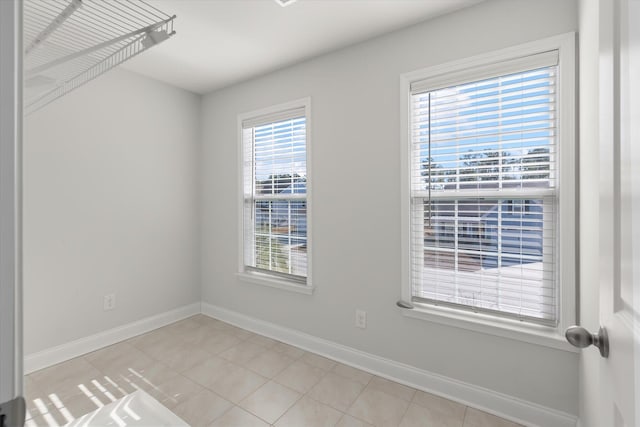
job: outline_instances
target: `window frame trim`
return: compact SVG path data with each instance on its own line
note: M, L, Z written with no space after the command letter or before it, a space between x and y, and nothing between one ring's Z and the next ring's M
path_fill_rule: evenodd
M474 80L473 71L504 61L558 49L558 90L557 94L558 114L557 152L559 169L557 197L559 215L557 219L558 251L559 319L556 327L532 324L493 315L440 306L420 305L412 309L402 309L402 314L410 317L572 352L577 351L565 341L564 330L575 323L578 304L576 300L577 276L577 225L576 194L577 188L576 113L577 105L576 32L570 32L469 57L464 59L448 62L401 74L400 79L401 205L401 299L410 302L412 298L411 275L411 166L411 83L432 79L436 82L444 76L464 71L464 76Z
M238 244L236 277L244 282L261 285L277 289L304 294L313 294L314 288L312 277L312 188L313 183L311 162L312 142L311 97L297 99L238 114L237 119L237 153L238 175L237 179L238 187ZM244 251L245 247L244 234L244 205L245 201L244 186L244 155L243 122L274 114L303 107L305 116L306 146L306 168L307 242L307 269L306 284L293 280L288 280L280 275L271 275L268 271L258 272L247 269L244 262Z

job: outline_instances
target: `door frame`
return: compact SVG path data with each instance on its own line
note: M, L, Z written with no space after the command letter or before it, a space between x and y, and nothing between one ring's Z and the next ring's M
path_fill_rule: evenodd
M616 0L600 3L599 8L599 142L600 152L599 223L600 272L599 321L608 331L611 353L608 359L600 360L599 369L600 417L598 425L637 425L638 415L636 404L640 393L635 382L634 369L637 365L638 340L634 324L638 308L638 286L634 286L634 259L632 234L637 225L633 223L633 216L640 213L632 210L632 203L637 191L637 173L632 162L633 157L637 157L637 149L633 148L630 139L632 129L636 129L631 120L632 93L630 89L629 68L631 33L626 33L632 26L629 12L633 3L640 4L640 0Z
M21 229L22 207L22 100L22 0L0 0L0 201L0 403L10 400L22 394L23 382L22 309L22 242Z

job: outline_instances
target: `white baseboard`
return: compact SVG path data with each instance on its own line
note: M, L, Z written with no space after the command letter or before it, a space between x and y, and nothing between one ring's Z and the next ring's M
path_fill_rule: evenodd
M450 378L365 352L295 330L264 321L233 311L202 302L189 305L51 348L25 356L24 364L25 374L59 363L183 319L190 316L201 313L235 325L262 335L267 336L371 373L421 390L441 396L527 426L562 427L575 427L579 424L576 416L501 393Z
M340 362L423 391L429 392L528 426L561 427L576 427L577 417L573 415L494 391L423 370L304 333L296 330L284 327L203 302L201 313L268 337L290 344Z
M201 313L201 303L198 302L157 315L149 317L115 328L34 353L25 356L24 363L24 370L27 374L82 355L150 331L193 315Z

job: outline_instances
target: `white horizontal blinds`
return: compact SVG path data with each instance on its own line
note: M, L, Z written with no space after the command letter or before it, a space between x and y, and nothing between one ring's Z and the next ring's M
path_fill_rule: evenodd
M557 299L555 285L555 241L554 224L545 216L554 216L555 207L553 197L546 199L497 199L441 200L433 202L431 224L429 228L425 205L422 237L418 231L413 240L413 249L416 254L412 268L413 282L413 297L419 301L456 305L479 311L492 312L543 323L555 323Z
M244 234L245 246L245 266L249 269L254 269L271 274L285 276L289 279L305 283L307 274L307 211L306 188L307 183L306 162L306 120L304 108L300 108L243 121L245 214Z
M557 323L558 303L556 273L557 170L556 155L556 56L547 54L508 66L512 70L523 63L537 67L432 90L419 91L433 82L425 81L412 86L411 120L412 268L412 292L414 301L449 305L552 325ZM552 62L541 67L536 59Z

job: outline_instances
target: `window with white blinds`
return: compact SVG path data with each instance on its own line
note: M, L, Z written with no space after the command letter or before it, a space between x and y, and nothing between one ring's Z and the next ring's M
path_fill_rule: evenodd
M412 83L410 98L411 295L414 303L433 304L516 318L525 321L553 326L558 323L559 299L557 273L558 225L557 98L558 51L551 51Z
M243 205L244 229L243 236L244 270L268 274L300 284L306 284L308 259L307 248L307 123L305 107L299 107L242 120L243 171L244 191Z

